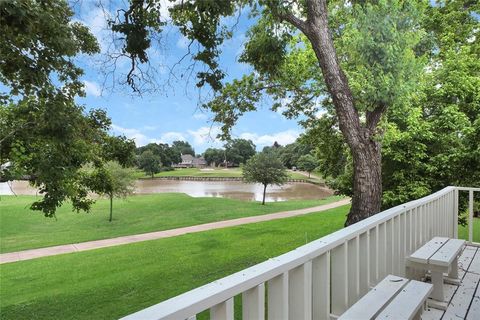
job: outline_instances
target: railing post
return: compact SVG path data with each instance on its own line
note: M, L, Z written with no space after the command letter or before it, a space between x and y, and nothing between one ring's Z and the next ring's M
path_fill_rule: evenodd
M474 201L473 194L473 190L469 190L469 217L468 221L469 227L469 231L468 238L470 243L472 243L473 239L473 205Z
M454 209L453 220L453 238L456 239L458 238L458 225L459 201L459 192L457 188L455 188L454 193L454 206L453 211Z
M213 320L233 320L234 318L234 307L233 298L230 298L230 299L211 308L210 311L210 319Z

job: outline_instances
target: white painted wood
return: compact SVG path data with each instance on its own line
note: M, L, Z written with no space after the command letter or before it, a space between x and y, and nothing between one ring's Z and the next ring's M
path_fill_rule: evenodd
M480 252L478 248L469 267L468 271L480 275Z
M233 298L231 298L226 301L215 306L210 309L210 319L213 320L233 320L234 318L234 311L233 309L234 305Z
M400 258L400 270L399 275L402 276L406 276L405 271L405 263L407 255L406 250L406 235L405 237L406 231L406 217L405 213L403 213L398 216L400 221L400 229L399 234L400 240Z
M377 254L378 264L378 277L379 279L383 279L387 274L387 232L386 223L384 223L379 225L378 229L379 233L378 234L379 237L378 242L378 250Z
M274 320L277 319L281 320L288 319L288 308L289 304L288 297L288 273L284 273L268 281L268 319Z
M459 192L456 188L454 191L454 198L453 200L454 210L452 218L453 220L453 238L458 238L458 219L459 205L458 207Z
M427 214L427 222L425 226L431 235L438 234L438 229L435 225L440 218L435 209L440 206L439 199L456 191L480 191L480 188L447 187L439 191L423 198L400 205L377 214L355 224L300 247L292 251L208 284L128 316L123 319L140 319L144 320L157 319L184 319L208 309L250 289L288 272L330 251L343 247L345 242L356 237L369 230L374 241L369 240L370 258L370 283L375 284L380 278L378 274L382 265L381 256L381 251L386 249L385 237L386 237L385 229L380 232L373 231L389 220L405 213L404 236L401 246L405 246L405 252L410 254L413 247L411 240L411 210L423 206ZM342 291L346 292L346 288L339 282ZM288 302L283 305L288 311ZM347 279L343 279L343 284L347 285ZM346 255L343 262L349 262ZM332 284L332 294L336 289ZM361 247L359 251L363 252L365 248ZM348 273L344 270L344 275Z
M361 320L366 320L374 318L382 309L386 305L390 302L401 289L407 284L408 280L404 278L390 275L389 275L364 296L355 304L338 318L340 320L352 320L356 319Z
M433 286L433 290L430 297L435 300L442 302L445 300L444 292L443 273L442 271L432 271L431 274L431 279Z
M308 320L312 319L312 262L310 261L290 271L289 276L289 319Z
M369 286L375 286L378 282L378 226L375 226L375 227L369 230L369 255L370 277L370 281Z
M197 320L196 315L194 315L190 317L185 320L196 320L196 318Z
M330 251L318 257L312 261L312 280L313 320L330 320Z
M331 251L331 310L334 315L341 315L347 309L348 305L348 272L347 268L348 264L347 251L347 241L343 245L339 246Z
M393 270L393 259L394 255L393 244L394 230L393 225L393 221L391 218L390 220L386 222L386 231L385 229L386 234L386 238L385 257L385 272L386 274L390 274L394 273Z
M430 257L436 253L443 245L445 243L448 241L448 238L439 237L435 237L420 248L412 254L410 255L408 259L415 262L427 264Z
M391 319L413 319L419 312L422 308L433 288L431 284L412 280L404 287L386 307L376 318L377 320L384 319L382 320Z
M480 319L480 285L477 285L477 286L476 290L466 317L467 320L476 320Z
M359 274L359 237L349 240L347 245L348 251L348 291L347 289L348 295L348 306L352 305L358 300L359 296L359 283L360 279Z
M365 294L369 291L370 283L370 256L369 235L369 230L359 236L359 278L359 298Z
M265 286L263 283L259 285L242 293L242 316L243 320L261 320L265 319Z
M465 241L458 239L450 239L440 247L428 260L428 264L443 266L450 266L455 258L460 254L462 250L465 245Z
M470 265L472 260L477 252L477 248L470 246L466 246L459 258L458 260L459 278L461 279L463 278L465 273L468 269Z
M460 286L455 294L452 299L444 315L443 319L465 319L467 314L468 308L471 302L480 279L480 275L469 272L467 272L464 277Z
M473 205L474 203L473 190L470 190L469 193L469 207L468 226L468 231L469 229L468 236L469 242L472 243L473 241Z

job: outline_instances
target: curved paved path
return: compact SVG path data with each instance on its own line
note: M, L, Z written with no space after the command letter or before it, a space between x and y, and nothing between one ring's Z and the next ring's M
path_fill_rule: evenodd
M279 219L302 215L323 211L345 205L350 203L350 198L342 200L324 205L296 210L275 213L256 216L246 217L209 223L167 230L118 237L100 240L89 241L85 242L33 249L15 252L0 254L0 264L11 262L34 259L36 258L96 249L144 241L170 237L216 229Z

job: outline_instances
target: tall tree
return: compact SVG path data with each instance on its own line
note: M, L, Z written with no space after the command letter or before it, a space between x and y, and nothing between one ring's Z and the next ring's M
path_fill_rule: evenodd
M416 74L421 68L413 51L424 33L417 22L427 1L403 0L361 1L321 0L291 1L284 0L254 1L248 2L240 1L184 1L170 9L173 22L187 39L198 42L200 50L192 58L205 64L208 68L198 73L198 86L208 84L220 94L205 106L216 114L214 120L223 123L224 136L228 136L229 130L243 113L255 110L263 94L268 94L275 100L274 109L286 103L285 115L294 116L301 114L314 116L319 99L326 96L335 111L340 130L350 150L353 160L353 190L352 205L346 224L354 223L380 211L382 190L381 181L381 158L378 126L386 110L407 95L409 88L415 84ZM231 32L222 25L223 17L234 15L238 8L251 4L251 13L256 19L256 23L247 34L248 40L240 60L253 66L256 72L227 84L221 82L225 75L219 68L218 59L224 39L231 37ZM126 15L117 17L113 29L120 32L125 39L124 52L131 55L132 61L138 61L138 51L145 53L146 48L131 45L134 37L149 38L153 29L159 25L149 23L151 1L134 1ZM126 27L136 25L138 30Z
M313 156L309 154L300 157L297 163L299 169L308 172L308 178L312 177L311 176L311 172L315 170L318 166L318 160Z
M23 1L0 1L0 28L2 32L0 39L0 82L2 83L0 95L0 162L10 162L11 166L0 174L12 180L22 175L29 175L32 183L44 195L32 204L32 209L41 211L47 216L53 216L58 206L69 198L76 210L88 210L93 200L87 198L89 187L78 170L87 162L102 163L104 155L102 149L108 137L107 132L111 123L103 110L92 110L87 113L84 107L76 104L75 97L85 95L81 79L82 71L73 61L78 54L93 54L99 51L97 42L86 26L72 20L73 14L66 1L48 0L42 1L27 0Z
M160 172L162 164L159 156L155 154L150 150L146 150L139 156L138 163L139 168L143 170L146 174L151 176L152 180L156 173Z
M282 185L287 181L288 177L287 172L280 159L270 152L262 152L255 155L248 160L243 168L243 177L246 182L255 183L259 183L263 185L263 190L262 205L265 205L266 190L268 185Z
M193 148L188 142L184 141L173 141L172 144L172 148L178 153L183 155L188 154L195 156L195 152Z
M251 140L241 139L234 139L230 141L225 145L226 160L233 163L235 165L244 164L251 157L256 154L255 146Z

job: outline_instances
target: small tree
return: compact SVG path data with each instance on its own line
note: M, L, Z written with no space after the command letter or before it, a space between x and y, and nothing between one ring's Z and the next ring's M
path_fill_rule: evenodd
M280 159L277 158L274 153L267 152L263 152L255 155L247 161L243 168L243 177L246 182L253 183L260 183L264 186L263 193L262 205L264 205L267 185L281 185L285 183L288 177L286 169Z
M154 154L151 150L147 150L142 153L139 158L139 168L143 170L146 174L151 176L152 179L156 173L160 172L161 168L161 161L159 156Z
M124 198L133 193L135 182L135 170L132 168L128 168L122 167L117 161L110 161L101 166L103 167L95 168L90 174L90 183L92 191L93 191L101 195L108 196L110 200L110 208L109 221L111 222L113 218L113 197L119 197Z
M311 174L311 172L317 168L319 164L318 160L313 156L309 154L301 156L297 162L297 167L301 170L308 172L308 178L310 178Z

